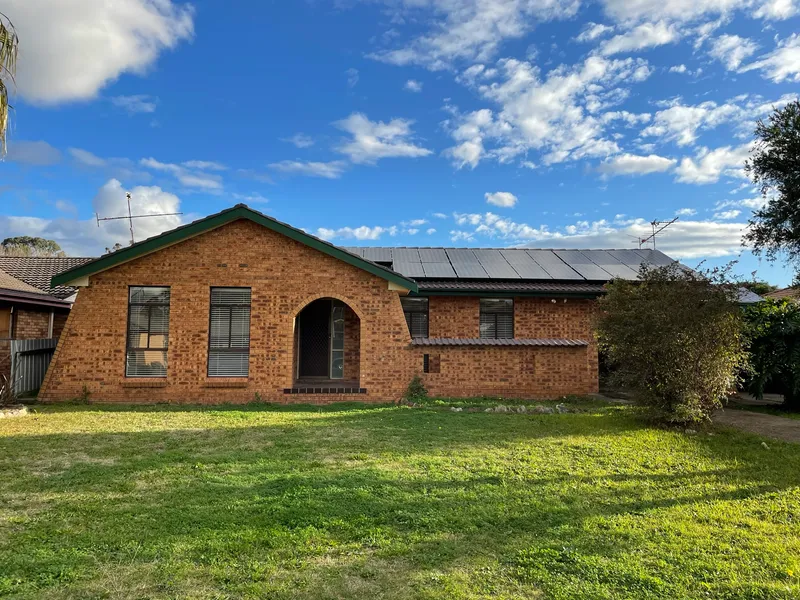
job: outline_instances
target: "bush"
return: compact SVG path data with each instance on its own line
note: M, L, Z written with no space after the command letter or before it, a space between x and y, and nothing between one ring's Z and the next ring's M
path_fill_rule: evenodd
M428 394L420 375L415 375L409 384L403 398L408 401L414 401L428 398Z
M750 306L744 311L745 332L749 340L750 368L746 376L745 386L748 391L760 399L768 389L784 395L784 406L787 410L800 411L800 305L790 300L766 300Z
M736 286L726 282L723 271L701 274L685 269L676 263L666 267L642 269L639 282L614 281L608 286L606 295L600 299L596 327L599 343L612 365L612 381L635 392L639 401L652 409L657 419L668 422L685 424L707 420L735 386L746 360Z

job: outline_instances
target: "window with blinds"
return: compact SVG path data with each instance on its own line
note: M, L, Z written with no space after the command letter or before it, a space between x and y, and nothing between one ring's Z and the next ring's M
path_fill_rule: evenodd
M126 358L126 377L167 377L167 357L169 337L170 287L129 287L129 294L127 347Z
M514 310L513 299L480 299L480 337L485 339L514 338Z
M410 297L403 297L401 300L405 318L412 338L427 338L429 335L429 307L428 298Z
M211 288L211 295L209 340L208 377L247 377L249 372L251 288Z

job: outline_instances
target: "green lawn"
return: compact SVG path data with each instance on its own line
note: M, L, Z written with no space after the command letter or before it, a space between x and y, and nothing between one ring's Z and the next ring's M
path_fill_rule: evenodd
M800 598L800 446L772 442L764 449L760 438L731 432L691 435L651 428L636 419L633 407L590 404L580 414L532 415L468 413L434 409L339 407L325 409L130 407L71 406L42 408L33 416L0 420L0 596L19 598L386 598L762 599Z
M771 406L736 404L733 408L778 416L794 419L800 419L800 413L783 411L780 407Z

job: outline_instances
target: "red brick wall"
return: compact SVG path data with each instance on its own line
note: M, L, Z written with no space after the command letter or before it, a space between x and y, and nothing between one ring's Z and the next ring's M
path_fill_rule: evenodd
M372 401L398 400L409 381L412 357L408 347L410 341L397 292L389 290L387 281L243 219L91 277L89 286L80 290L39 396L47 402L79 397L85 384L95 401L169 402L251 402L257 392L268 401L319 402L341 398L337 396L283 394L293 384L294 320L301 309L316 298L333 297L344 301L360 319L359 383L369 393L345 398ZM168 376L164 381L124 378L125 365L128 293L128 285L169 285L171 289L170 340L168 355ZM252 287L250 377L245 380L229 381L207 377L209 286L247 286Z
M80 289L39 396L45 402L79 397L85 384L93 401L140 402L249 402L258 393L263 400L275 402L323 402L348 399L383 402L399 399L414 373L422 373L422 354L438 354L441 371L423 376L432 394L451 396L494 395L537 398L592 392L597 390L597 355L594 343L587 348L475 347L412 347L397 292L388 289L388 282L244 219L90 277L90 286ZM359 347L359 352L346 352L345 379L355 372L366 395L315 395L283 394L295 382L295 317L305 305L322 296L341 299L353 310L346 313L346 345ZM170 344L168 355L168 376L164 379L140 379L124 377L129 285L169 285L171 289ZM210 286L248 286L252 288L250 376L245 379L229 380L206 377L207 360L209 293ZM591 301L578 300L516 299L516 337L565 337L590 340ZM430 337L479 337L479 299L466 297L432 297L430 301Z
M29 339L48 338L50 317L50 310L42 311L18 307L14 310L14 339Z

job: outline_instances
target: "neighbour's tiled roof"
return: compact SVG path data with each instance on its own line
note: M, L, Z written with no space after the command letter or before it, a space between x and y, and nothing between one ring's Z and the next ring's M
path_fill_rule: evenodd
M435 280L421 279L418 283L420 292L431 292L435 291L446 292L490 292L533 293L602 294L604 287L603 283L537 282L532 281L466 280Z
M83 257L18 257L0 256L0 269L14 277L43 292L60 299L66 298L77 292L76 288L62 285L51 288L50 283L52 277L57 274L84 264L95 259Z
M789 287L781 289L764 294L764 298L781 299L793 299L800 298L800 287Z
M30 285L21 280L16 278L0 269L0 289L37 294L45 294L40 290Z
M419 346L564 346L569 347L588 346L588 342L584 340L566 339L544 339L536 338L532 339L518 338L495 339L473 338L413 338L412 344Z

